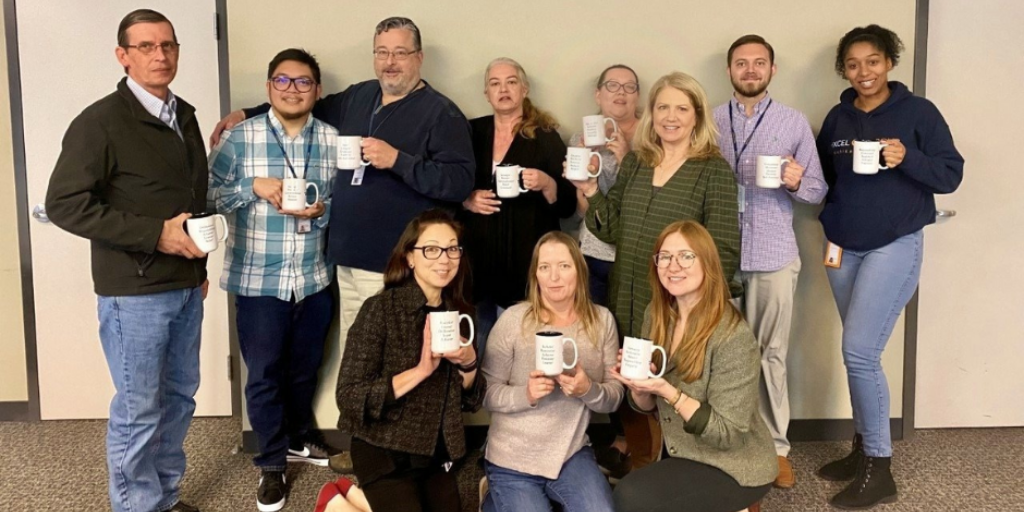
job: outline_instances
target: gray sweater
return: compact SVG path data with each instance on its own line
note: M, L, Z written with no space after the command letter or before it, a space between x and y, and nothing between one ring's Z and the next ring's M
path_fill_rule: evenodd
M608 413L616 410L623 397L623 386L612 378L609 372L615 366L619 346L615 320L606 308L598 306L600 340L591 341L579 321L568 327L540 326L524 334L523 317L529 305L521 303L507 309L498 320L489 337L481 370L487 384L483 405L492 414L485 456L486 460L503 468L551 479L557 478L564 463L588 443L586 430L592 412ZM568 397L558 388L531 408L527 395L528 374L535 369L535 346L533 332L555 330L577 341L579 352L578 370L582 369L592 381L591 389L582 397ZM567 345L565 351L566 362L572 361L572 349Z

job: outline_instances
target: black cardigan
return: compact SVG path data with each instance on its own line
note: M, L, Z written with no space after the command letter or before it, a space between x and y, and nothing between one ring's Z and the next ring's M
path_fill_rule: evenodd
M506 308L524 299L527 285L527 274L534 246L542 235L560 228L558 219L573 216L577 206L575 187L562 176L562 164L566 155L566 147L557 132L537 130L535 139L528 139L517 133L501 163L539 169L555 179L557 184L557 201L550 205L541 192L531 191L511 199L501 199L500 212L489 215L476 214L463 210L460 218L466 227L463 240L473 273L473 301L478 302L489 299ZM476 165L474 189L494 190L493 168L494 116L485 116L470 121Z

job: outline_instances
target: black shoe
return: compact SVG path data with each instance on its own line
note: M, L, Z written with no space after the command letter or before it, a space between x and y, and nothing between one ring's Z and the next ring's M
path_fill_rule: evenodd
M853 440L851 453L843 458L829 463L821 467L817 472L818 476L826 480L833 481L849 481L856 477L859 465L864 458L862 437L860 434L856 434Z
M627 454L623 454L617 449L613 447L594 447L595 458L602 473L606 475L611 483L615 484L624 477L631 471L632 465L631 457Z
M298 462L307 463L323 467L328 467L330 458L343 452L329 445L321 436L316 434L310 434L300 441L291 443L288 450L287 459L288 462Z
M185 503L181 501L177 501L172 508L167 511L170 512L200 512L198 508L192 506Z
M891 473L891 457L868 457L864 456L855 478L844 490L837 494L830 500L830 504L835 507L846 510L862 510L869 509L881 503L892 503L897 501L897 489Z
M263 471L261 476L257 493L257 507L260 512L276 512L282 509L285 505L287 498L288 488L285 475L283 471Z

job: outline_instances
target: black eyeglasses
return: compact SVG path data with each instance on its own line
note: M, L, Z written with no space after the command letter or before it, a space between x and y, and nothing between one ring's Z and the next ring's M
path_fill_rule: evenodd
M674 254L667 252L660 252L654 255L654 261L657 267L663 269L668 268L673 260L683 269L688 269L692 267L698 256L693 252L684 250Z
M449 259L456 260L461 258L463 251L463 247L455 245L456 246L443 247L432 245L426 246L414 246L413 249L420 250L425 258L429 260L436 260L440 258L442 253L446 253L448 255Z
M609 93L614 93L622 89L628 94L632 94L638 92L638 84L634 82L628 82L624 84L611 80L607 80L600 85Z
M166 41L158 44L150 42L144 42L137 45L125 45L124 48L133 48L145 55L152 54L158 47L163 51L165 55L176 54L180 47L179 43L171 41Z
M283 92L288 90L291 85L294 84L296 91L302 93L309 92L316 85L315 81L309 78L292 78L283 75L279 76L276 76L270 79L271 84L275 90Z

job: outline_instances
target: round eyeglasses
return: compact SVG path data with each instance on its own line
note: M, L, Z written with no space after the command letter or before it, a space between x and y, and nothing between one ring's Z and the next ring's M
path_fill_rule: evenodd
M627 94L632 94L638 92L638 84L634 82L628 82L624 84L611 80L607 80L600 85L608 92L613 93L618 92L621 88Z
M683 269L688 269L692 267L698 256L693 252L684 250L673 254L666 251L657 253L653 257L654 262L657 267L663 269L668 268L673 260Z

